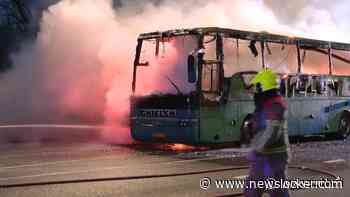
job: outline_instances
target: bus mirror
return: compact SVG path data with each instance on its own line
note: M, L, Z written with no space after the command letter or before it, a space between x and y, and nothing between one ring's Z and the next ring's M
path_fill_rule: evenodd
M188 66L187 64L188 70L188 82L191 83L195 83L197 79L196 80L197 76L196 78L196 72L195 59L194 55L189 55L188 58L188 62L187 60Z

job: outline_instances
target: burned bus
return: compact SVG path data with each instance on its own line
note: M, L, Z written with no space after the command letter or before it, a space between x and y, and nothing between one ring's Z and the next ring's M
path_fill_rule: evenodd
M204 28L181 29L159 32L146 33L139 35L136 50L133 71L130 122L132 136L136 141L145 142L183 143L192 145L211 144L220 144L249 141L251 119L254 109L253 94L255 88L250 86L250 82L261 68L268 67L274 70L279 76L279 86L280 92L285 98L288 104L288 131L290 136L323 135L332 135L342 138L347 138L350 132L350 65L349 57L350 44L271 34L267 32L254 32L212 27Z

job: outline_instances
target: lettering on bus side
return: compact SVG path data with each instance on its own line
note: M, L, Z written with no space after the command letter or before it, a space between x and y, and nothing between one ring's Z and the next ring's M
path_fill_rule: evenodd
M349 106L350 106L350 100L346 101L334 104L329 106L325 108L325 113L327 113L338 110L344 107Z
M141 116L144 117L176 117L177 113L175 109L141 109L140 112Z

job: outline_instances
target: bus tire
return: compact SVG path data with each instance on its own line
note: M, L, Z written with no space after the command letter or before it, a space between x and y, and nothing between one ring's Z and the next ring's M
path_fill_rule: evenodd
M339 120L338 130L337 135L339 139L347 139L350 134L350 113L348 112L343 112Z
M243 147L245 147L249 145L251 140L252 139L254 135L253 126L253 116L252 114L248 114L245 119L244 119L240 128L240 145Z

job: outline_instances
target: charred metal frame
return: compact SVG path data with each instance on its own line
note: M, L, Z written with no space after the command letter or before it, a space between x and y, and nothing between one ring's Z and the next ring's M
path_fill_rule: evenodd
M283 44L295 45L299 42L300 47L306 47L327 49L331 47L332 49L337 50L343 50L350 51L350 44L335 42L324 41L312 39L303 38L295 37L291 37L263 32L256 32L236 30L223 28L213 27L204 27L206 28L183 29L177 30L173 30L161 32L155 32L142 34L141 33L137 39L146 40L164 37L170 37L190 35L208 35L214 33L220 33L228 37L240 39L245 40L252 40Z
M332 53L329 55L333 57L331 58L334 58L344 62L350 64L350 60L343 57L335 54L333 53ZM303 49L317 52L321 53L325 55L328 55L329 53L330 52L321 49L311 48L303 47Z
M329 56L329 65L330 73L331 75L333 66L332 61L332 57L348 63L350 63L347 59L334 54L332 54L332 50L337 50L350 51L350 44L337 42L333 42L297 37L292 37L275 34L271 34L266 32L258 32L246 31L214 27L205 27L203 28L183 29L179 29L160 32L155 32L140 34L138 38L134 63L132 86L133 94L135 91L137 66L145 66L139 63L141 53L142 43L145 40L149 40L154 39L158 40L165 38L181 36L192 35L197 36L198 40L198 48L203 47L203 39L205 35L220 35L222 43L222 37L234 38L238 40L253 40L261 42L262 58L262 66L265 67L264 56L264 43L274 43L286 45L296 45L298 54L298 72L301 72L302 62L300 53L300 49L317 51ZM217 41L217 56L218 60L223 60L222 44L220 46L220 41ZM198 68L199 77L202 71L203 62L199 62ZM197 87L201 88L201 77L198 78Z
M297 56L298 64L297 73L301 73L302 63L300 50L300 46L298 42L296 45L297 49Z
M219 75L219 92L221 92L223 88L224 80L223 82L224 74L224 70L223 66L224 62L224 52L223 50L224 46L222 35L221 36L218 32L217 34L216 49L216 53L218 62L219 70L218 69Z
M137 66L141 65L140 64L140 57L143 41L140 39L139 38L137 44L136 48L136 52L134 62L133 72L132 87L132 93L134 93L136 88L136 80Z
M332 75L333 71L333 67L332 54L332 50L331 45L328 49L328 53L329 67L329 75Z
M266 42L262 41L260 42L261 44L261 52L262 64L262 68L265 68L266 67L265 62L265 44L264 43Z

